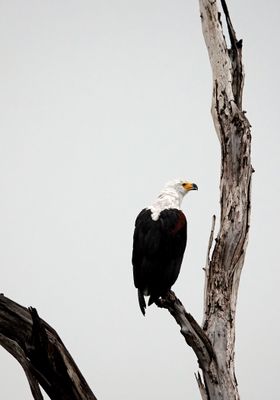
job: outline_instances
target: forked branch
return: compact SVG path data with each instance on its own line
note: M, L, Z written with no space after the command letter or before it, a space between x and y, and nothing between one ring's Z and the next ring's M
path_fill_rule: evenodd
M35 400L43 400L39 385L43 388L52 400L97 400L89 387L74 361L54 329L39 317L36 309L32 308L28 309L14 302L3 295L0 295L0 343L9 353L15 357L22 366L28 379L33 396Z

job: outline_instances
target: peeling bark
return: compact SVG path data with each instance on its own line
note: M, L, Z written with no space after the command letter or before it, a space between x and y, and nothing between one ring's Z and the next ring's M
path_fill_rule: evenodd
M240 276L244 262L248 239L250 210L251 206L251 178L253 170L251 164L251 142L250 125L242 108L242 96L244 80L244 72L242 62L242 40L237 40L225 0L221 1L230 40L230 49L226 44L221 21L221 15L217 7L217 1L205 0L199 0L203 34L209 55L213 76L213 92L211 112L221 147L220 210L220 223L219 230L212 253L211 249L213 241L215 218L214 216L209 242L205 270L205 286L204 319L202 328L198 329L198 325L186 311L174 294L168 296L159 305L167 308L181 328L181 332L187 342L193 349L197 357L203 378L199 373L196 377L202 400L239 400L239 396L234 364L235 330L235 320L236 306Z
M208 51L213 74L213 81L212 116L221 146L221 159L220 202L221 210L219 231L212 254L206 269L204 320L203 328L213 345L218 362L220 379L221 399L239 399L234 367L235 321L235 315L239 281L245 255L248 240L250 209L251 205L250 196L250 191L252 170L250 157L251 145L250 125L242 109L242 96L244 80L244 74L242 62L242 41L237 40L225 1L221 1L227 24L231 45L230 49L227 48L217 7L217 3L204 0L200 0L200 8L203 32Z

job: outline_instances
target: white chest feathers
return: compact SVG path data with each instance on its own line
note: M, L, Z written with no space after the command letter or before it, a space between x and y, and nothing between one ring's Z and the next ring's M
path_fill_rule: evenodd
M165 188L159 195L152 205L148 207L151 211L151 216L154 221L158 220L160 214L162 210L173 208L177 209L181 209L181 203L183 198L183 194L179 192L179 194L176 190L169 188Z

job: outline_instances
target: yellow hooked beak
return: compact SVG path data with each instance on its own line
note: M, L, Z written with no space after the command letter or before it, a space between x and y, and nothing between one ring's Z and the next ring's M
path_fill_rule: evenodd
M194 183L184 182L182 185L186 191L193 190L198 190L198 186Z

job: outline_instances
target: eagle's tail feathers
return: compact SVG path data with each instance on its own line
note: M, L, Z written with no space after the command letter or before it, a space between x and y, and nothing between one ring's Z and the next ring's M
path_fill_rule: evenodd
M146 303L145 300L142 290L141 292L139 288L138 290L138 299L140 308L143 315L145 316Z

